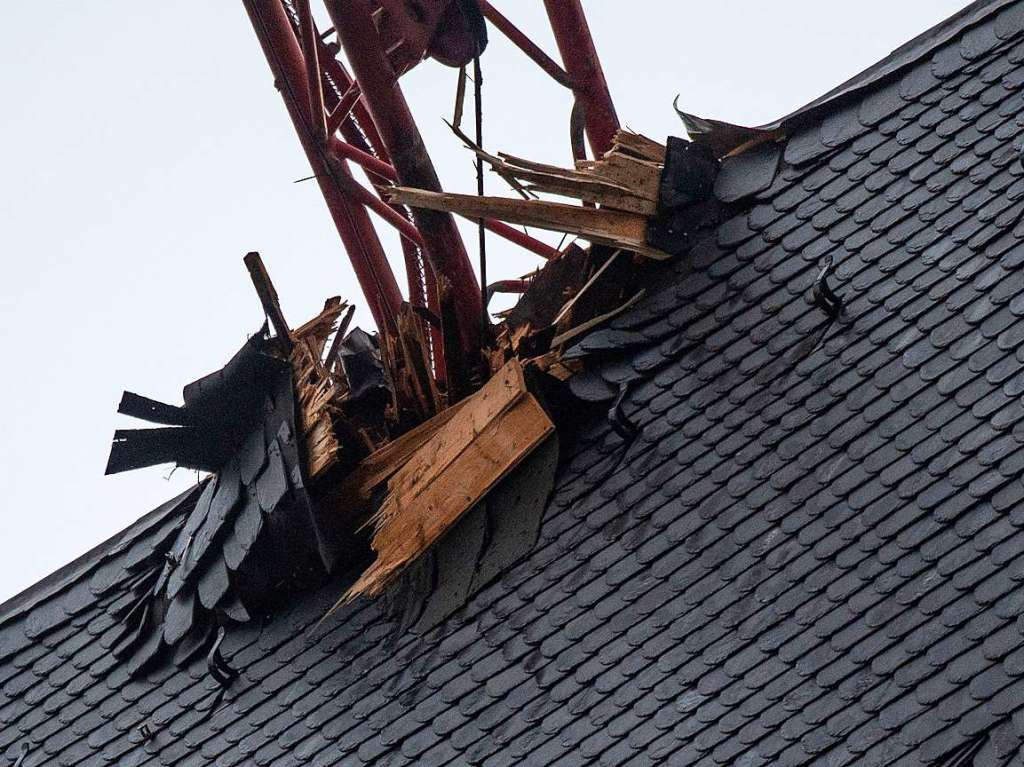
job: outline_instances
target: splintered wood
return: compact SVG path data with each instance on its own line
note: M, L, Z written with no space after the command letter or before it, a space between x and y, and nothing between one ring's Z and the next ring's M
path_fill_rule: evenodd
M405 568L445 534L453 524L551 433L555 426L526 387L520 362L511 360L484 387L460 404L444 423L427 428L409 441L408 448L426 437L412 453L397 448L391 457L399 467L392 472L384 501L370 522L374 530L371 544L377 558L346 593L346 601L360 595L375 596ZM388 470L380 461L370 475L380 476Z
M577 199L583 206L533 199L515 199L431 192L403 187L388 190L393 203L456 213L470 219L492 218L512 223L573 234L591 242L625 249L656 259L668 258L667 254L646 244L647 219L656 213L665 146L639 135L619 130L613 148L599 160L577 161L575 169L567 169L535 162L505 154L493 155L471 146L496 172L525 197L542 193Z
M337 322L346 305L339 297L328 299L322 312L316 317L289 334L293 344L289 357L292 366L308 463L307 470L311 479L321 475L335 462L339 447L332 420L332 407L346 392L324 364L323 356L327 338L337 329Z
M461 401L388 443L365 458L351 471L336 493L332 493L331 497L337 499L340 509L351 505L354 499L358 504L369 500L373 490L391 477L404 465L406 461L430 439L468 402L472 398Z
M393 385L397 409L396 418L400 421L411 419L414 423L422 423L444 408L444 399L433 376L427 329L409 304L405 303L400 307L397 318L397 334L381 332L381 359Z
M249 252L243 259L265 312L274 328L281 354L288 359L292 367L307 461L307 471L311 479L318 477L336 462L339 448L332 418L333 407L346 393L345 380L336 378L329 369L330 355L326 364L323 356L327 338L334 332L344 334L344 328L338 328L338 318L348 305L338 297L328 298L320 314L297 329L290 330L283 314L276 290L258 252ZM352 308L348 306L349 310L344 324L351 320Z

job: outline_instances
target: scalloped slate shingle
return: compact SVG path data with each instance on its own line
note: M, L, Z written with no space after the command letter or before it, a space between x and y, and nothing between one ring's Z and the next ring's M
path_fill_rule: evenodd
M422 636L400 632L379 603L357 602L317 627L345 582L298 600L286 611L228 634L222 654L241 674L221 701L202 658L183 671L168 665L135 680L108 652L133 557L181 524L171 504L0 609L0 752L12 759L29 743L25 767L40 765L561 764L922 765L982 742L975 765L1000 765L1019 755L1024 728L1024 265L1024 174L1019 157L1024 135L1024 1L973 5L919 60L891 61L875 71L896 71L849 94L770 153L727 161L719 189L736 214L676 263L672 282L583 344L593 371L573 384L591 400L608 399L630 381L624 412L641 433L628 447L599 419L566 452L536 546L441 625ZM830 284L844 299L844 317L833 323L811 301L810 288L826 255L836 263Z

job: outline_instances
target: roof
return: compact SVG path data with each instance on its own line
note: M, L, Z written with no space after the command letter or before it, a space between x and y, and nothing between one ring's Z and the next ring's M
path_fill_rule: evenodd
M1024 319L1022 132L1024 128L1024 2L976 4L945 30L942 44L903 58L898 76L871 82L782 141L724 161L716 189L733 213L660 276L660 289L580 345L591 371L572 382L578 395L601 402L625 391L619 413L640 430L628 444L602 415L563 445L563 461L535 545L440 625L422 634L404 631L384 600L354 602L320 623L348 582L343 578L227 635L219 653L239 675L224 693L200 657L182 671L169 664L134 680L108 651L117 636L115 608L131 601L132 567L181 524L173 502L0 609L0 747L9 758L29 747L23 765L219 765L536 763L921 765L978 748L975 765L1000 765L1019 752L1024 725L1024 481ZM835 266L823 279L843 300L838 318L814 303L814 286L827 256Z
M991 18L996 12L1014 4L1016 0L979 0L968 5L962 10L899 47L881 61L869 67L825 94L776 122L761 126L761 129L770 130L797 122L806 122L847 97L855 97L867 88L892 78L919 62L928 58L938 49L956 38L961 38L967 31ZM1012 25L1017 19L1013 15L1005 17L1006 23Z

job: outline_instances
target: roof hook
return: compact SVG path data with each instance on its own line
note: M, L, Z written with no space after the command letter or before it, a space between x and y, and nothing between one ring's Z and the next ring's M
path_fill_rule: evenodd
M225 627L220 627L215 641L207 657L207 666L210 674L222 688L226 688L238 677L239 673L236 669L232 668L220 652L220 647L226 635Z
M20 747L20 752L13 764L13 767L22 767L22 766L30 751L30 746L28 742L23 742Z
M815 280L812 290L815 305L822 309L832 322L840 317L843 307L842 297L836 294L829 284L828 279L834 268L832 255L827 255L822 262L822 268Z
M623 409L623 405L631 387L631 381L620 384L618 395L608 413L608 421L613 431L627 443L631 443L639 433L638 427L628 419Z
M148 722L144 722L139 725L137 729L144 743L147 743L151 741L156 737L156 733L153 731Z

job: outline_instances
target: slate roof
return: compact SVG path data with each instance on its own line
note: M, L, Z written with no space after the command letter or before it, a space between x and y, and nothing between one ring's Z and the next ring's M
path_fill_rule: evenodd
M563 447L564 459L535 547L441 625L420 636L399 630L382 600L356 603L316 626L346 584L338 582L296 601L288 610L229 633L220 651L239 675L222 699L201 657L184 672L167 665L135 680L110 654L116 604L130 598L131 565L180 524L173 502L0 609L0 750L33 765L566 764L925 765L975 751L974 765L1000 765L1019 756L1024 727L1024 321L1024 172L1020 160L1024 122L1024 1L977 3L943 32L943 43L902 59L897 70L839 100L785 141L726 161L716 187L733 215L673 265L672 277L631 312L580 344L593 370L573 383L578 394L602 402L625 390L622 416L640 429L636 441L625 443L602 416ZM828 281L845 305L834 322L812 302L812 285L828 255L836 266Z

